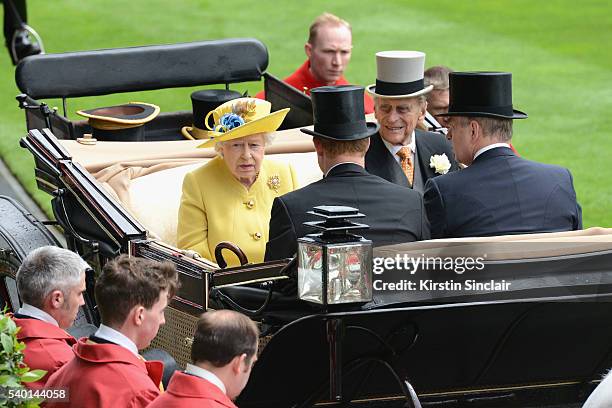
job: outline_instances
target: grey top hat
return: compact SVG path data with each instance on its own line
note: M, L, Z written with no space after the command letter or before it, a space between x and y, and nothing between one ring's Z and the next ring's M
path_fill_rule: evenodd
M433 89L433 85L425 86L424 77L425 53L417 51L383 51L376 53L377 69L377 76L376 83L371 85L366 88L369 93L376 96L387 98L400 98L413 97L425 94L429 92Z

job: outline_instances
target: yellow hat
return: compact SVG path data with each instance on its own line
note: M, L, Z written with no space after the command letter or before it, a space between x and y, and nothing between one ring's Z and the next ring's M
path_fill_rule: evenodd
M220 141L225 141L240 138L259 133L271 132L278 129L290 109L286 108L270 114L271 106L270 102L255 98L239 98L227 102L221 105L214 110L209 112L204 122L209 129L207 133L209 140L198 146L198 148L209 147ZM214 126L211 130L208 124L208 116L213 115Z

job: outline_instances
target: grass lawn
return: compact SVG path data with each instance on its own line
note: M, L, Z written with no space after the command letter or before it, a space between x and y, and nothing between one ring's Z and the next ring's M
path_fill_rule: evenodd
M49 53L69 51L238 37L256 37L267 45L270 55L269 72L281 77L289 74L304 61L303 47L310 22L323 11L334 12L353 23L353 58L345 76L352 82L367 86L375 80L375 51L396 49L412 49L427 52L426 65L446 64L457 70L500 70L513 72L515 107L528 113L529 119L515 122L514 146L529 159L566 166L572 171L586 226L612 226L612 166L612 144L608 140L612 133L612 53L605 51L612 36L612 5L606 0L571 1L567 0L532 1L450 0L415 1L411 0L273 2L236 0L223 4L206 0L177 0L173 2L158 0L52 1L28 0L29 22L41 35ZM14 97L19 92L14 83L14 69L5 51L0 57L0 95L3 108L0 112L0 154L27 189L48 210L48 196L38 191L34 185L32 157L17 145L25 130L24 114L17 107ZM189 88L132 95L126 94L68 100L69 111L138 99L158 104L165 111L190 109ZM234 84L233 89L254 93L262 88L262 83ZM53 106L61 106L60 101L46 101Z

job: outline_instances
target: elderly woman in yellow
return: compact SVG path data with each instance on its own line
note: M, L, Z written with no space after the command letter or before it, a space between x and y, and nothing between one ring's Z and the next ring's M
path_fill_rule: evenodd
M214 261L214 249L220 241L229 241L239 246L247 256L249 262L263 262L273 199L298 187L296 174L290 165L264 159L265 147L271 141L268 133L277 130L290 109L270 113L271 106L269 102L253 98L239 98L225 103L209 113L203 123L208 123L208 116L213 115L215 126L209 133L210 139L199 147L215 146L218 156L185 176L183 183L177 234L179 248L195 250L202 256ZM239 265L238 257L228 252L223 254L229 266Z

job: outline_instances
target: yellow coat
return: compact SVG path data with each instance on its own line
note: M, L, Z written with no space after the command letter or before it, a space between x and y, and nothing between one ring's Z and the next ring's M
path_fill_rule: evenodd
M201 167L187 174L183 180L182 193L177 230L178 248L196 250L201 256L214 261L214 249L220 241L229 241L238 245L247 256L250 263L263 262L268 235L271 208L274 198L297 188L297 177L292 167L288 164L275 162L264 159L257 179L249 190L233 176L221 157L217 157ZM226 250L223 255L229 266L239 265L238 258ZM274 183L274 176L278 176L278 183Z

